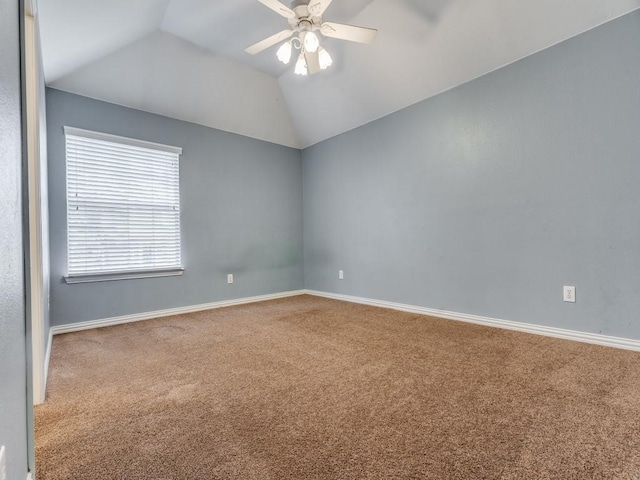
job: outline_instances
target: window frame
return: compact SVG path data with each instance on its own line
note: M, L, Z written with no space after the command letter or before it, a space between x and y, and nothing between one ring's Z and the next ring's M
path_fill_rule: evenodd
M182 148L158 143L93 131L68 126L64 126L63 130L65 138L65 191L66 213L66 263L67 273L63 277L66 284L73 284L108 281L131 279L163 277L172 276L181 276L184 272L184 267L182 251L182 227L179 172L179 157L182 153ZM68 177L69 165L67 154L67 135L108 142L128 146L144 148L174 154L178 157L177 171L178 177L178 226L180 261L180 266L163 268L133 268L129 270L118 270L81 273L69 273L69 254L70 250L69 219L69 181Z

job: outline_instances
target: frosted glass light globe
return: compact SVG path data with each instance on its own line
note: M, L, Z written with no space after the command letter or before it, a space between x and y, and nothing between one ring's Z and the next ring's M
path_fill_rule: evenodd
M307 66L306 61L302 53L301 53L296 63L294 73L298 75L306 76L308 72L307 71Z
M278 49L277 54L277 56L278 60L284 64L288 64L290 61L292 53L292 46L290 42L286 42Z
M304 38L304 47L307 52L314 53L318 50L319 46L319 40L316 34L312 32L307 32Z
M321 47L319 47L319 61L320 67L323 71L324 70L332 65L333 61L332 58L329 53L325 48Z

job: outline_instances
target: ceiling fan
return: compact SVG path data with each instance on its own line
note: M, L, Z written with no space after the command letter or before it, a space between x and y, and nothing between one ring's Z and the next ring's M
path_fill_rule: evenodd
M300 75L314 74L331 66L332 58L325 48L321 44L316 31L324 36L366 44L372 44L376 37L377 30L368 28L323 21L322 16L333 0L293 0L290 8L276 0L257 0L261 3L287 19L290 27L245 49L247 53L254 55L278 43L286 40L277 51L277 57L283 64L288 64L291 59L293 49L300 50L294 72Z

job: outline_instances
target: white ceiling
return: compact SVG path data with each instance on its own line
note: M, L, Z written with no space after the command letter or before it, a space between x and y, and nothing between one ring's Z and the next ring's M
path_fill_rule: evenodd
M376 28L380 31L375 44L368 46L323 38L322 42L334 57L334 66L316 76L300 77L275 59L276 46L253 57L244 52L244 48L287 27L286 20L254 0L38 0L38 7L46 84L59 89L296 148L304 148L364 124L484 74L639 8L640 0L334 0L323 17L327 20Z

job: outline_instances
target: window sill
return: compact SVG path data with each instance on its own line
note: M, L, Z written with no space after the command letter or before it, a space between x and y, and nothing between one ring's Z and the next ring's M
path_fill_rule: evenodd
M105 273L67 276L63 277L67 284L74 284L122 280L148 278L175 276L181 276L184 271L183 267L177 269L159 270L139 271L121 272Z

